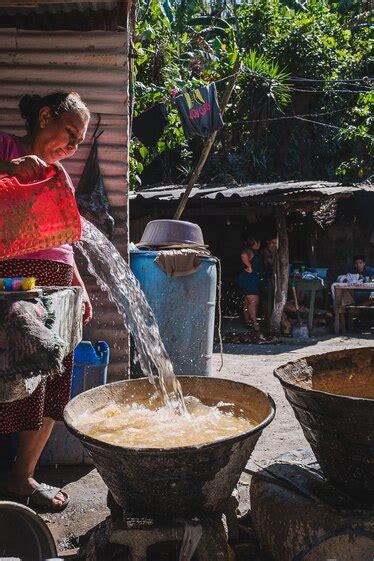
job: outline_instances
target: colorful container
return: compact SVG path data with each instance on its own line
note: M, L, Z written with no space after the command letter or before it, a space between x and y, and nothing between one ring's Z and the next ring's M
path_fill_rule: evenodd
M50 167L49 176L42 180L27 184L20 183L17 178L7 176L0 179L0 259L8 259L32 252L50 248L58 247L66 243L72 243L80 239L82 231L82 225L75 199L73 187L69 178L61 165Z

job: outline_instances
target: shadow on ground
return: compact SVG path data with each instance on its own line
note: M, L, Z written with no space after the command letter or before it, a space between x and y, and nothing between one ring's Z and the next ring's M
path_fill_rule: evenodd
M94 467L66 466L55 467L43 467L38 470L36 475L39 480L56 486L63 487L70 497L70 503L62 513L43 514L42 518L48 525L56 541L59 553L79 546L79 536L84 536L87 532L105 519L109 514L106 504L107 494L107 488L97 471Z

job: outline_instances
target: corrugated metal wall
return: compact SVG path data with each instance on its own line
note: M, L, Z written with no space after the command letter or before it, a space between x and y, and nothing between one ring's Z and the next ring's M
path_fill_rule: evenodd
M76 185L90 150L90 141L99 113L101 116L101 126L105 131L99 139L99 156L101 169L116 225L113 241L123 256L127 257L128 229L127 203L128 180L128 38L125 32L92 31L80 33L65 31L28 31L12 29L0 29L0 130L20 135L24 134L24 124L18 112L18 101L24 93L44 94L57 90L76 90L87 103L92 113L92 119L86 140L72 159L63 163ZM94 319L91 326L86 330L86 338L107 340L111 347L111 377L118 379L127 375L128 353L128 337L124 331L121 319L115 309L85 271L84 277L93 300L94 309ZM81 270L86 268L78 254L77 261Z

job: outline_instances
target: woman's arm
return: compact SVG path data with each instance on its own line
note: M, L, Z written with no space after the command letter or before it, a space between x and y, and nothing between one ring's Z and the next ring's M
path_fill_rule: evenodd
M12 161L0 160L0 174L4 174L17 177L20 180L25 183L38 180L44 177L46 172L49 168L48 164L35 155L30 155L10 160Z
M92 304L91 303L84 283L81 277L75 262L74 260L73 272L73 276L72 285L75 286L80 286L83 290L83 301L84 305L83 320L83 324L86 325L89 323L92 318L93 314Z
M254 255L253 251L251 250L252 249L242 250L241 257L242 262L245 266L245 270L248 272L253 272L251 261L253 259Z

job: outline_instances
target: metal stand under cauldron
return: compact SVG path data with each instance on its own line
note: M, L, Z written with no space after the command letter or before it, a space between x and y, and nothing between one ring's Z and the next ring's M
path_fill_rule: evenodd
M137 518L126 516L123 509L118 506L109 491L107 501L111 514L103 524L96 528L89 540L86 551L86 561L108 561L116 559L120 556L121 561L179 561L181 548L185 537L186 526L185 521L193 526L200 525L201 529L196 549L193 557L194 561L229 561L228 539L237 535L237 521L236 512L238 501L234 494L230 498L225 509L225 525L220 515L207 516L192 520L178 519L171 520L163 519L157 520L146 518Z

